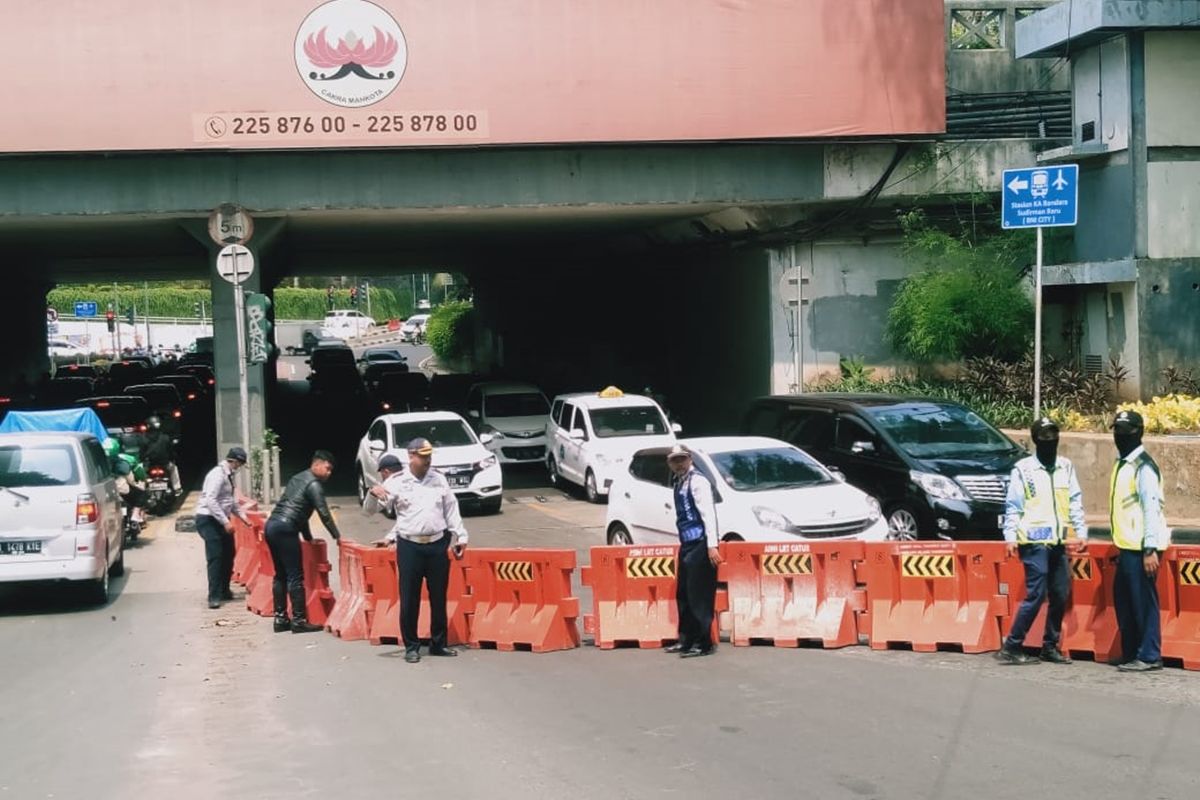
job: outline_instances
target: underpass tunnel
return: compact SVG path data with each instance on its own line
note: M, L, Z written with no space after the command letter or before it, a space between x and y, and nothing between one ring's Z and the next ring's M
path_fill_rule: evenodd
M768 392L771 365L768 260L765 250L693 247L666 248L652 256L558 259L544 251L515 256L468 271L478 311L478 359L499 374L532 380L550 396L564 391L597 391L611 384L635 394L647 387L666 398L672 418L684 426L684 435L736 433L747 401Z

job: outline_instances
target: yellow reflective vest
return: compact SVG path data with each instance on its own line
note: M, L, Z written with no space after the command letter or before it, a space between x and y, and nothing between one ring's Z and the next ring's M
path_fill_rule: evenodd
M1024 489L1024 507L1017 524L1017 540L1019 544L1033 544L1056 545L1066 540L1071 529L1070 516L1070 491L1073 466L1068 459L1058 458L1053 473L1045 469L1035 457L1028 457L1017 463L1016 468Z
M1111 478L1110 503L1110 518L1113 543L1120 549L1143 551L1145 539L1145 504L1138 487L1138 474L1143 467L1151 469L1161 479L1160 469L1149 455L1144 451L1131 461L1119 459L1114 466ZM1150 511L1158 516L1158 530L1166 531L1165 515L1160 503Z

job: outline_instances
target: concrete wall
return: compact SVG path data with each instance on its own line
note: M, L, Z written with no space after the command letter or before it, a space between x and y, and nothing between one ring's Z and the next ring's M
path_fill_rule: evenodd
M1108 158L1084 161L1081 167L1079 194L1079 223L1074 232L1075 260L1081 262L1100 262L1128 258L1134 254L1135 213L1134 194L1134 179L1127 150Z
M872 365L888 365L896 363L884 338L888 309L901 282L914 271L901 258L899 240L809 242L772 252L770 262L770 294L772 357L771 391L781 393L796 391L796 345L803 338L804 381L811 382L823 373L838 373L840 357L862 356ZM793 262L808 281L803 290L806 301L802 317L802 337L796 336L795 287L785 282L794 272Z
M1200 437L1175 437L1149 436L1145 438L1145 447L1160 467L1163 477L1168 523L1195 527L1200 519L1200 443ZM1072 460L1079 478L1086 512L1090 515L1108 516L1111 470L1117 456L1111 434L1067 433L1061 436L1059 452ZM1027 449L1032 450L1028 432L1008 430L1004 432Z
M1200 161L1150 162L1147 166L1147 195L1148 257L1153 258L1182 258L1200 256ZM1200 86L1200 72L1194 79ZM1200 144L1200 129L1195 138ZM1200 48L1200 37L1197 41Z
M1147 143L1149 147L1183 146L1200 146L1200 79L1200 33L1193 31L1147 32L1145 38L1146 111Z
M947 92L972 94L1029 91L1058 91L1068 89L1070 77L1065 70L1056 70L1056 59L1032 59L1016 60L1014 51L1016 10L1040 9L1053 4L1055 0L945 0L945 14L947 42L951 41L951 20L953 10L999 10L1003 12L1000 47L995 49L963 49L947 48Z
M1138 262L1139 281L1137 285L1138 331L1141 340L1140 368L1143 378L1142 395L1147 398L1161 390L1163 369L1169 366L1195 369L1200 361L1200 258L1166 260L1142 260Z

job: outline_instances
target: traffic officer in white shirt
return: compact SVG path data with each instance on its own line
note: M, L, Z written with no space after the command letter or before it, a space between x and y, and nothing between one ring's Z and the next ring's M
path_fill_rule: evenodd
M207 473L195 511L195 526L204 541L207 566L208 594L208 606L212 609L219 608L222 602L233 599L230 583L235 552L232 517L237 516L246 519L239 505L234 485L234 474L247 463L248 456L242 447L232 447L224 460Z
M706 477L694 468L691 453L684 445L676 444L668 451L667 462L671 471L677 530L680 540L677 576L677 597L679 636L678 643L665 649L667 653L679 653L684 658L710 655L716 648L710 633L714 616L717 566L722 562L718 547L716 513L711 484Z
M444 475L430 467L433 448L428 440L418 438L408 444L408 470L390 476L380 485L372 487L364 509L395 513L395 526L379 544L395 542L400 586L400 625L407 663L420 662L418 628L422 583L426 584L430 602L431 618L429 656L457 656L456 651L447 648L447 616L446 599L451 557L461 558L469 536L463 525L457 500Z
M1036 454L1020 460L1011 472L1006 503L1004 534L1009 556L1019 553L1025 570L1026 596L1018 610L1010 632L996 658L1006 664L1030 664L1038 661L1021 650L1024 640L1043 603L1049 601L1040 660L1064 665L1071 662L1059 649L1062 621L1070 587L1069 571L1065 546L1068 523L1078 536L1077 552L1086 552L1087 532L1081 491L1073 465L1067 458L1058 456L1059 428L1052 420L1043 417L1030 426Z
M1123 672L1144 672L1162 669L1160 611L1156 580L1162 553L1170 544L1170 533L1165 520L1161 473L1159 467L1142 446L1144 424L1138 412L1123 410L1118 412L1113 423L1114 441L1119 455L1112 472L1110 498L1110 518L1113 542L1119 551L1114 587L1114 607L1121 636L1122 656L1115 662Z

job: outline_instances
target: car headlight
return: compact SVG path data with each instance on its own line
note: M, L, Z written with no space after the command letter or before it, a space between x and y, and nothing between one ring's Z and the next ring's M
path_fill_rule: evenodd
M790 521L781 513L773 509L762 507L753 507L752 512L760 524L769 529L781 531L787 531L792 527Z
M873 523L882 517L882 511L881 506L878 500L872 496L866 496L866 502L868 509L868 519L870 523Z
M475 468L478 470L482 470L497 465L497 456L491 455L476 463Z
M941 475L913 470L909 473L912 481L933 498L966 501L968 497L954 480Z

